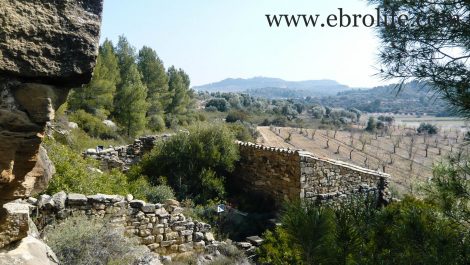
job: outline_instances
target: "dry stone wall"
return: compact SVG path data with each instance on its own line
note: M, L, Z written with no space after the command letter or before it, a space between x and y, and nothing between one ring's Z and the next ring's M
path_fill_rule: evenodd
M192 220L184 216L178 202L174 200L168 200L161 204L155 204L133 199L131 195L125 196L100 194L87 196L80 194L60 192L53 195L41 195L38 200L30 198L29 203L38 210L31 211L39 229L56 220L61 220L73 215L81 214L95 218L102 218L109 217L112 224L123 226L127 234L138 237L139 241L153 251L163 255L202 251L216 243L209 224Z
M298 150L276 148L242 142L238 142L241 158L235 171L235 177L241 181L245 190L263 194L272 199L277 208L285 201L305 198L321 202L329 202L345 198L354 194L372 193L377 196L380 203L387 203L390 196L388 186L390 175L383 173L363 168L347 163L326 158L318 157L311 153Z
M83 154L84 157L89 157L100 161L100 169L105 171L110 170L115 168L119 169L123 171L127 171L131 165L139 161L142 156L146 153L151 151L155 145L158 140L165 140L172 136L169 134L164 134L160 135L144 136L134 140L132 144L114 147L109 147L101 150L97 148L91 149L86 150Z

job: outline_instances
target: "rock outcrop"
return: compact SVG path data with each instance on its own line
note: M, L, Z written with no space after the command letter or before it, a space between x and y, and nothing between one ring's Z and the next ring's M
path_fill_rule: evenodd
M59 263L57 258L51 249L42 241L32 236L28 236L23 238L19 243L6 249L0 250L0 265L55 265Z
M90 81L98 50L102 5L102 0L67 1L63 0L0 0L0 227L9 219L8 209L3 209L3 204L18 198L24 198L44 188L54 171L45 151L40 147L46 124L53 119L55 111L66 99L68 92L71 88L80 86Z
M89 82L95 63L98 47L102 8L102 0L71 1L63 0L0 0L0 76L16 77L20 80L30 83L36 83L55 84L61 87L73 87Z
M65 100L70 88L78 86L90 80L97 54L102 7L102 1L90 0L86 1L28 0L15 1L7 0L0 0L0 79L0 200L8 201L20 197L28 196L33 189L30 184L23 186L27 175L37 177L43 166L38 152L45 124L54 118L54 112Z

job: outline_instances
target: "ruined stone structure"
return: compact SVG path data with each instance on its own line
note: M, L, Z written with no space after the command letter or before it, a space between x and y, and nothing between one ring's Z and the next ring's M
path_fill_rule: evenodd
M7 203L13 200L26 197L43 190L54 171L45 151L40 146L46 124L54 118L54 112L66 99L69 90L90 81L98 52L98 47L102 8L102 0L67 1L61 0L0 0L0 150L0 232L0 247L19 240L25 236L22 229L16 229L23 223L21 207L15 207Z
M340 200L352 194L363 193L371 193L378 197L379 203L387 203L390 198L388 187L390 175L332 159L319 157L311 153L303 151L270 147L237 141L240 152L240 159L234 172L235 177L244 190L260 194L272 200L277 208L286 200L293 200L304 198L321 202ZM91 149L84 152L84 156L95 158L101 161L101 169L108 170L113 168L128 169L130 165L138 161L144 154L152 149L157 141L161 139L166 139L172 135L163 135L159 136L146 136L135 140L133 144L117 147L108 148L101 151Z
M100 161L100 169L105 171L110 170L115 168L119 169L123 171L127 171L131 165L139 161L142 156L146 153L151 151L155 145L158 140L165 140L172 136L169 134L164 134L162 135L144 136L134 140L132 144L121 146L113 147L109 147L105 149L101 150L97 149L90 149L86 150L83 154L84 157L89 157Z
M51 196L47 195L41 195L38 200L29 199L30 207L37 208L33 213L39 228L55 220L60 220L72 215L81 214L96 218L109 217L110 224L123 226L127 234L137 236L141 243L145 245L151 250L163 255L199 251L204 251L206 247L216 243L210 225L187 218L182 214L183 210L175 200L168 200L160 204L153 204L133 199L131 195L125 196L100 194L88 196L77 194L60 192Z
M389 175L384 173L374 171L336 160L318 157L313 154L302 151L262 146L250 143L238 142L240 153L240 160L235 171L235 176L245 190L262 194L269 198L279 207L284 201L302 198L323 202L338 200L347 197L352 194L363 193L372 193L376 195L381 203L386 203L390 196L388 191Z

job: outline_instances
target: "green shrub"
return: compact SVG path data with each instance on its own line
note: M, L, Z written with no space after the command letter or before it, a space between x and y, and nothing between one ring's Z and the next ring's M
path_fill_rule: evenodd
M371 132L375 132L377 128L377 122L375 118L373 117L369 117L369 119L367 123L367 125L365 129L366 131Z
M80 128L70 130L67 134L63 134L56 132L52 135L57 142L67 146L77 153L80 153L89 148L94 148L99 145L106 146L117 146L125 143L127 139L123 139L119 137L115 139L101 139L92 137Z
M215 107L218 111L223 112L228 111L229 107L230 109L230 105L229 103L226 99L222 98L213 98L208 101L205 106L207 108L211 107Z
M117 134L115 130L105 125L102 121L103 120L94 115L86 112L80 109L73 113L69 115L69 119L74 122L76 122L79 126L81 128L88 134L93 137L97 137L105 139L112 139L117 138Z
M175 195L173 190L170 186L163 184L158 185L154 186L150 184L146 177L141 176L135 180L130 182L129 192L138 198L144 199L149 202L154 203L160 203L168 199L174 199Z
M217 107L213 106L209 106L204 109L208 112L214 112L218 111Z
M417 132L421 134L428 134L430 135L437 134L438 130L438 128L434 125L427 123L421 123L419 127L417 128Z
M285 230L281 227L277 227L273 232L268 230L263 234L264 241L260 248L257 250L258 258L258 262L262 264L279 265L288 265L303 264L301 257L301 251L296 246L291 243L289 236Z
M234 110L236 111L230 111L227 116L226 115L225 121L229 123L233 123L239 121L243 122L248 120L248 115L246 112L238 110Z
M234 123L227 124L228 128L234 133L236 139L242 141L249 142L253 142L259 137L259 133L256 128L257 127L252 125L246 122L242 122L238 121Z
M46 227L44 234L45 241L55 253L62 264L85 265L91 264L102 265L107 265L111 264L116 265L120 265L137 264L139 261L152 259L152 254L147 248L143 246L134 238L129 238L123 235L123 230L115 226L111 226L102 219L89 219L83 216L69 217L61 223L53 226Z
M53 194L60 191L79 193L90 195L98 193L109 194L117 194L124 195L131 193L137 198L154 201L156 200L161 201L165 199L174 197L172 190L168 187L163 185L155 187L151 186L145 177L138 176L131 179L117 169L112 170L109 172L100 172L94 169L98 168L98 161L91 159L85 159L78 153L67 146L54 141L53 139L46 138L44 144L50 158L56 169L56 173L49 183L46 193Z
M266 243L260 250L260 261L271 264L285 264L281 261L292 257L293 251L299 249L302 262L306 264L451 264L468 264L469 260L468 252L470 248L468 227L443 214L441 209L432 204L410 197L406 197L402 201L393 203L384 208L377 209L372 201L358 198L335 206L320 206L311 202L293 203L289 204L282 216L282 230L276 229L277 234L265 233ZM285 231L286 235L280 234Z
M152 183L156 185L160 177L166 177L170 186L176 191L177 197L181 199L188 198L193 198L197 203L206 201L210 199L221 199L225 197L225 189L224 184L226 175L234 169L235 162L238 158L238 148L236 145L234 136L227 127L222 124L207 124L201 123L189 127L189 133L184 132L180 132L166 141L159 142L153 150L147 155L143 159L132 171L132 175L143 175L148 176Z
M73 192L88 194L102 193L111 194L120 194L124 195L128 192L127 185L127 177L119 171L115 170L108 173L101 173L91 168L98 168L97 161L90 159L85 159L78 153L66 146L56 142L50 139L46 139L45 144L48 154L56 169L56 173L50 182L46 191L47 193L52 194L60 191Z
M164 131L162 130L166 129L165 122L162 116L157 114L147 117L147 123L149 128L154 131Z

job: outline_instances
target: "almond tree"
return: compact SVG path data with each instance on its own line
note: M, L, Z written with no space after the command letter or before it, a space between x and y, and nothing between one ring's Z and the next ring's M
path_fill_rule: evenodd
M399 134L401 135L395 135L392 139L393 149L393 153L396 154L396 149L399 148L400 148L400 144L403 140L403 135Z

